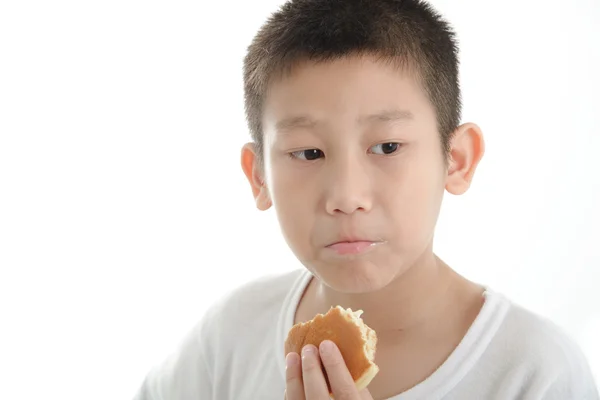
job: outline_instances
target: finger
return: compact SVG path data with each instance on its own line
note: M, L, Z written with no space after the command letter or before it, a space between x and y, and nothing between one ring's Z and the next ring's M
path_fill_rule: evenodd
M314 400L329 399L329 393L323 372L318 350L314 345L306 345L302 351L302 374L303 378L305 395L307 400Z
M366 387L365 389L361 390L360 393L360 399L363 400L374 400L370 392Z
M362 395L358 391L350 373L337 346L332 341L326 340L320 344L320 355L328 377L332 390L334 396L336 400L360 400Z
M297 353L289 353L286 357L286 383L285 400L306 400L304 393L302 373L300 357Z

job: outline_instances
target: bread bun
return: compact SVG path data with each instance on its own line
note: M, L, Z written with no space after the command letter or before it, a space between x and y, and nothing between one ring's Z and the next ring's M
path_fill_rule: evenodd
M306 345L311 344L318 348L322 340L331 340L337 345L343 357L347 367L359 391L367 387L371 381L380 370L374 362L377 340L376 332L363 323L361 318L362 310L354 312L350 309L343 309L340 305L332 308L324 315L320 314L310 321L294 325L289 332L285 344L285 355L291 352L301 353L301 349ZM330 394L331 388L326 373L325 375Z

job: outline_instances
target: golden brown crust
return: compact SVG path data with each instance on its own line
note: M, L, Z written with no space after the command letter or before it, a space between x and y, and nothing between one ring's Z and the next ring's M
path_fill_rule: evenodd
M374 349L376 338L375 332L366 326L359 318L355 318L351 310L343 310L340 306L330 309L325 315L320 314L310 321L294 325L289 332L285 345L285 355L291 352L295 352L299 354L304 346L310 344L318 347L323 340L331 340L338 346L352 377L356 384L360 383L360 390L367 385L378 371L377 366L369 359L365 349L369 346ZM369 342L367 347L367 339Z

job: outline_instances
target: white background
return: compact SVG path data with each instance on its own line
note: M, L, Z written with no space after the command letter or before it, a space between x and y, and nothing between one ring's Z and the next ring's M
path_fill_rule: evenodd
M240 146L249 138L244 118L241 67L245 50L257 28L283 1L15 1L0 2L0 399L130 399L151 366L164 359L216 298L243 282L265 274L299 267L280 236L273 212L257 212L239 165ZM600 3L595 0L501 2L474 0L440 0L432 2L456 27L461 45L464 120L478 122L486 134L487 151L470 192L462 197L446 196L436 240L438 254L468 278L487 284L563 326L585 350L596 376L600 379L600 255L600 173L599 140Z

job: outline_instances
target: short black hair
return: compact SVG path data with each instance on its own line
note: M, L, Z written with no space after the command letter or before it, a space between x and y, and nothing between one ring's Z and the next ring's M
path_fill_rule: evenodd
M262 159L263 147L262 117L264 100L269 83L277 76L290 72L293 67L303 61L325 62L352 56L371 55L380 60L413 72L418 78L436 112L438 130L444 155L449 156L451 135L459 124L461 116L461 98L459 80L458 47L455 34L448 22L426 2L421 0L289 0L270 16L259 30L248 48L243 67L246 116L251 136L257 147L258 156Z

